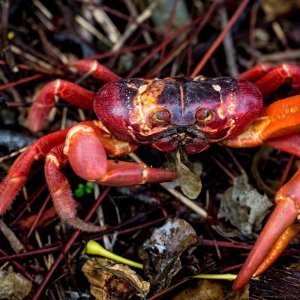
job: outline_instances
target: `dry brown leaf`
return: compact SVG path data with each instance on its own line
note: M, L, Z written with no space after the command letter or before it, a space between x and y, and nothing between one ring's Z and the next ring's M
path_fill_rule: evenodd
M268 213L268 209L272 206L272 203L267 196L261 194L252 186L248 183L248 179L246 175L240 175L242 176L235 177L233 181L233 186L226 190L224 194L220 196L221 202L218 218L224 218L231 223L234 227L238 229L236 232L232 231L230 237L238 236L242 235L251 238L255 236L255 233L262 228L262 222ZM225 231L221 227L215 228L220 232Z
M117 263L107 259L101 258L95 258L91 260L87 260L82 269L91 286L90 289L92 295L98 300L128 299L135 295L144 298L148 294L150 287L149 282L142 280L132 269L125 265Z
M166 224L159 228L155 229L151 237L143 244L143 248L139 250L139 255L143 262L145 272L150 279L151 286L152 290L157 292L169 286L172 279L178 272L182 268L180 258L181 254L193 246L197 241L197 236L195 231L191 225L182 219L175 218L167 220Z
M202 184L200 176L196 173L194 169L194 166L188 159L187 153L180 150L176 152L176 162L175 160L177 174L178 176L177 181L183 193L190 199L196 199L199 195L202 189Z
M22 275L18 273L11 271L0 270L0 299L6 299L21 300L28 296L31 291L32 287L32 283Z

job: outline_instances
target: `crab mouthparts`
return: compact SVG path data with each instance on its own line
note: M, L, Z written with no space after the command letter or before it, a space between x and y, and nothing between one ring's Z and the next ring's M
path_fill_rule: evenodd
M176 141L180 145L184 145L193 141L193 137L184 132L180 132L176 134L173 134L171 137L171 138Z
M199 153L203 151L209 147L207 140L202 134L198 132L196 133L187 131L180 128L176 130L173 129L171 132L164 132L164 134L156 137L155 141L152 143L152 147L158 150L165 152L169 152L174 151L178 149L178 147L182 147L186 152L190 154Z

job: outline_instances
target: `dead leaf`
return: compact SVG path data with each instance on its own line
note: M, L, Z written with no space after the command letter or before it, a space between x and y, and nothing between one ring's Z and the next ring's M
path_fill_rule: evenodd
M300 7L300 1L298 0L263 0L262 3L262 7L266 14L268 20L271 20L292 10L292 9L296 9Z
M22 275L18 273L11 271L0 270L0 299L4 299L21 300L28 296L31 291L32 287L32 283Z
M87 279L91 285L90 290L92 295L98 300L130 299L133 295L143 298L148 294L150 287L149 282L142 280L132 269L125 265L117 263L107 259L101 258L92 258L94 259L87 260L82 269Z
M226 190L224 194L219 196L221 199L221 203L217 218L225 218L225 220L230 222L234 227L238 229L238 232L231 232L231 237L240 235L241 234L246 237L251 238L255 237L255 232L259 231L262 226L262 222L267 215L272 204L266 195L261 194L252 186L248 182L248 177L244 174L233 179L233 186ZM218 232L223 228L217 227Z
M178 150L176 154L176 169L178 177L177 180L180 187L183 193L190 199L196 199L199 195L202 189L202 184L201 179L199 175L195 173L194 166L188 159L187 153L181 150Z
M197 236L195 231L191 225L182 219L176 218L170 219L162 227L155 229L151 237L143 244L143 248L139 250L139 255L143 262L145 272L150 279L151 287L152 291L158 292L167 287L168 287L172 279L178 272L182 268L180 258L181 254L193 246L197 241Z

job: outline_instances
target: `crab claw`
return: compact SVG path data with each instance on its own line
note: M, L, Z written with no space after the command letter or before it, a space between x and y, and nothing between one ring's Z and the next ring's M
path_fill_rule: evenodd
M260 274L272 264L287 246L289 241L299 232L299 227L292 225L299 214L300 202L300 189L299 185L300 175L300 171L298 171L289 182L279 189L275 197L277 204L249 255L246 261L233 284L233 290L239 290L250 280L253 275L256 276Z

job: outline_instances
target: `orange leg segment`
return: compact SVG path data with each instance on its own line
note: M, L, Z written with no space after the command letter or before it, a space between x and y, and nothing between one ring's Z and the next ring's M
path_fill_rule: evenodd
M261 273L269 265L265 265L272 263L282 252L290 241L299 230L299 227L292 227L295 220L299 215L300 203L300 169L292 178L292 179L280 188L275 196L275 200L277 203L276 207L269 218L259 237L250 253L237 278L232 287L236 290L242 288L251 278L255 274Z
M289 199L284 200L280 200L277 204L276 207L269 218L258 238L247 259L239 273L237 278L234 282L233 287L234 290L239 290L248 282L257 271L263 271L259 268L269 267L264 263L275 260L282 252L285 248L284 244L275 249L273 247L277 240L283 240L282 236L287 229L289 227L293 224L299 213L296 203ZM287 244L291 240L286 240ZM288 237L292 239L292 236Z
M300 208L300 169L290 181L280 188L275 197L276 207L272 213L248 257L235 282L233 288L236 290L244 286L253 276L262 273L282 252L288 243L300 229L296 226L292 225L299 214ZM246 147L257 146L263 143L269 146L300 156L300 133L296 133L300 131L300 96L296 96L280 100L275 102L263 110L261 114L245 132L233 138L226 142L229 146L236 147Z
M260 265L253 275L255 277L259 276L269 268L277 259L280 255L287 247L292 239L300 232L300 228L299 224L294 224L290 226L289 226L279 238L275 243L274 245L268 254L268 255Z
M263 109L260 115L249 127L246 131L231 139L225 142L228 145L232 147L253 147L261 145L265 141L275 138L282 137L289 134L293 134L298 131L300 131L300 95L295 96L276 101L269 106Z

